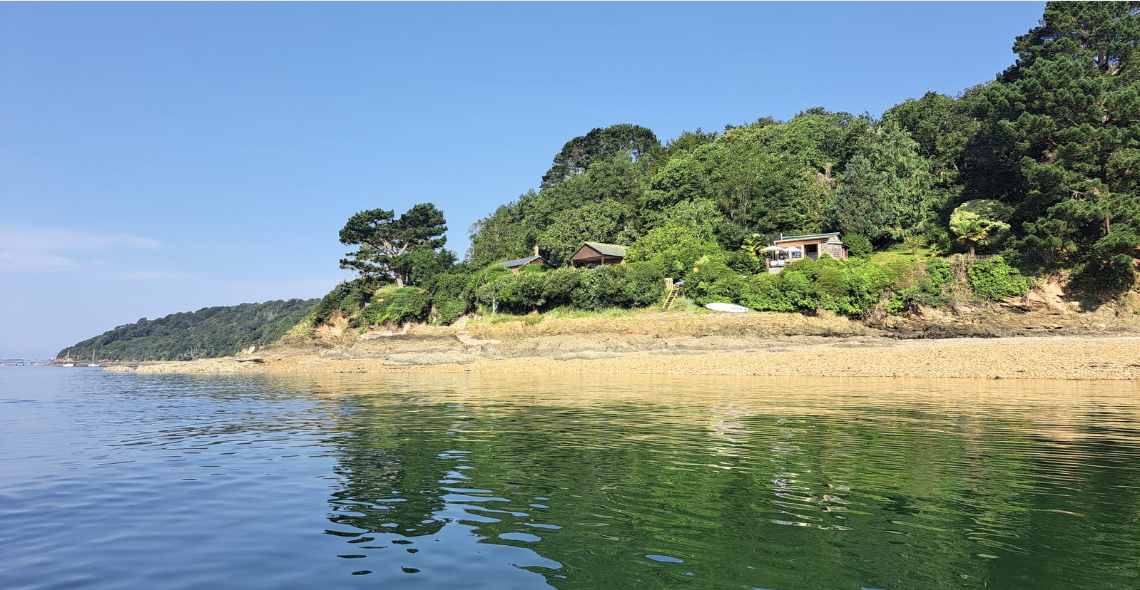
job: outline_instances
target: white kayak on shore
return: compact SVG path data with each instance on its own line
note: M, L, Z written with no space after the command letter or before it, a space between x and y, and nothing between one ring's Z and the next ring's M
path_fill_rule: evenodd
M706 308L714 311L736 313L741 313L749 311L748 308L738 305L727 303L710 303L705 305Z

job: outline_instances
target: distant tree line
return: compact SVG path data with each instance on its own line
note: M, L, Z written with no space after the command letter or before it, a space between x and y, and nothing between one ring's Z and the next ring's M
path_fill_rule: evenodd
M291 328L303 320L320 300L291 300L203 308L195 312L177 313L153 320L142 318L136 322L119 326L100 335L83 341L60 351L56 358L70 357L77 362L89 362L93 354L98 361L159 361L182 360L228 356L254 345L261 346L275 342Z

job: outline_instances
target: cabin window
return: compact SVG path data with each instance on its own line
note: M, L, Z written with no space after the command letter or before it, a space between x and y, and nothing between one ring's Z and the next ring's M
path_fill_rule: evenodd
M818 260L819 253L818 251L819 247L818 244L808 244L810 245L805 245L806 255L813 260Z

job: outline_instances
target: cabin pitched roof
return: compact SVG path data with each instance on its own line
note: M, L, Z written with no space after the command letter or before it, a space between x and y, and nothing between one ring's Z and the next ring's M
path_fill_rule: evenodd
M524 258L500 262L502 265L508 268L516 268L539 261L539 262L543 262L542 256L531 256Z
M583 245L588 246L603 256L624 257L626 256L626 246L612 244L608 244L596 242L585 242Z
M774 240L773 244L787 241L796 241L816 239L832 238L834 237L838 241L839 232L832 232L830 233L814 234L794 236L785 236L781 235L780 239Z

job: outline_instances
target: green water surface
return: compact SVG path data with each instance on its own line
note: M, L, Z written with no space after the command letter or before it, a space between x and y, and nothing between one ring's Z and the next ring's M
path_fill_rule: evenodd
M157 376L82 372L32 373L0 374L0 499L0 586L7 588L460 588L943 589L947 588L1140 589L1140 387L1131 383L547 376Z
M693 587L698 588L1140 588L1140 429L1135 388L1103 384L934 382L806 380L485 379L469 380L448 391L398 397L360 395L342 401L344 458L336 468L345 483L332 497L333 523L362 536L395 531L410 538L433 535L450 522L470 523L487 542L523 545L559 565L533 568L557 588Z

